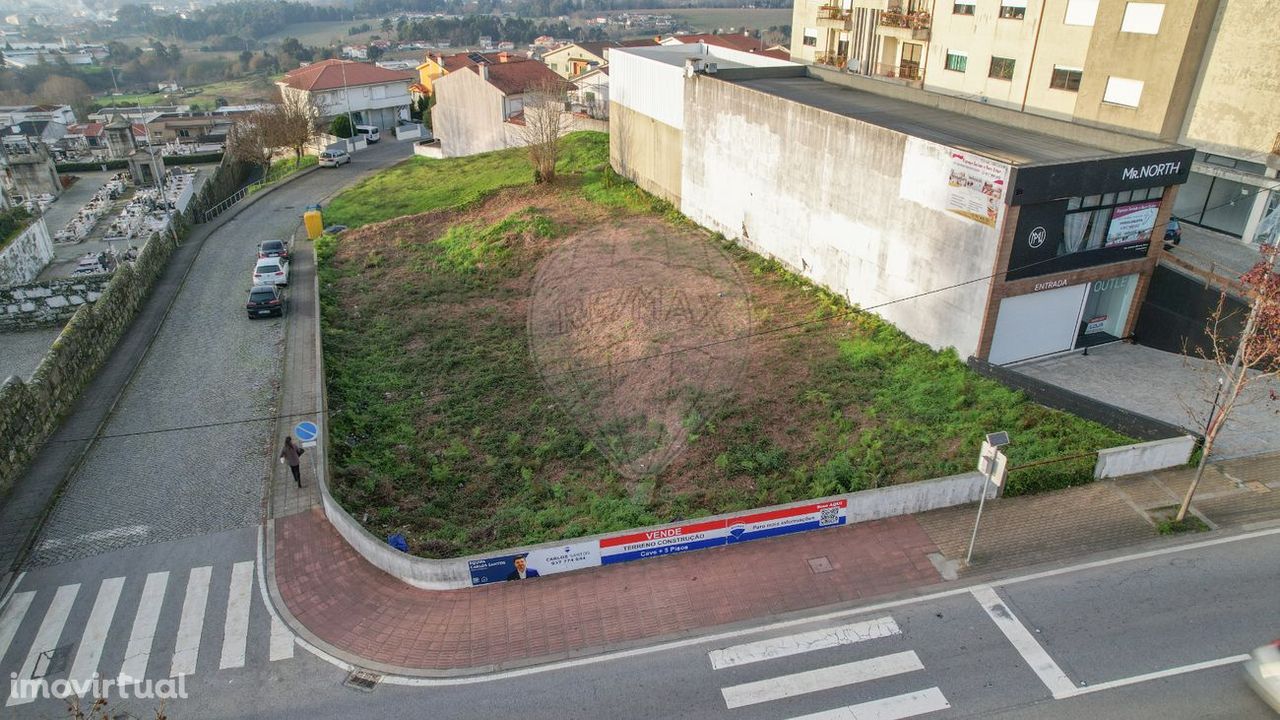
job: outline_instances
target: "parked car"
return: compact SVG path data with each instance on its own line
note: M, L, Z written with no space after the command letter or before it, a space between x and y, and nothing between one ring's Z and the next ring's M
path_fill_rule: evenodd
M317 164L321 167L332 167L336 168L351 161L350 155L345 149L335 148L330 148L320 153Z
M1276 712L1280 714L1280 639L1253 651L1250 658L1244 663L1247 678L1250 684L1263 700Z
M1165 248L1168 249L1175 245L1180 244L1181 238L1181 230L1180 223L1176 217L1170 217L1166 226L1164 238Z
M283 292L274 285L256 285L250 290L246 305L247 314L250 319L275 315L282 317L284 312L284 299Z
M371 144L379 142L380 137L380 131L377 126L369 125L356 125L355 129L358 137L365 139L367 143Z
M284 240L267 240L259 244L257 256L259 259L270 258L278 258L286 262L289 260L288 245Z
M261 258L257 262L252 275L254 285L262 285L267 284L284 286L288 284L289 264L277 258Z

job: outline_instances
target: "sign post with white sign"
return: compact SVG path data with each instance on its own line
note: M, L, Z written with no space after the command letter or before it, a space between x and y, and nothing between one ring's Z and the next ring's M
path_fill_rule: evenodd
M1002 487L1007 473L1007 457L999 450L1002 446L1007 445L1009 441L1007 433L1002 432L989 434L982 444L978 465L978 469L985 477L980 498L978 513L966 556L965 563L970 563L983 510L986 496L989 491L989 485L994 485L998 488Z

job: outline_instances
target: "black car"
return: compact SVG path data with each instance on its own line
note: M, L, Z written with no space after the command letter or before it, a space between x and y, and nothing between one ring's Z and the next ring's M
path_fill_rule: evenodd
M288 246L283 240L268 240L259 244L258 249L258 259L278 257L283 261L288 261Z
M284 296L282 290L273 285L258 285L251 288L246 304L247 315L251 319L259 317L278 316L283 316L284 306Z

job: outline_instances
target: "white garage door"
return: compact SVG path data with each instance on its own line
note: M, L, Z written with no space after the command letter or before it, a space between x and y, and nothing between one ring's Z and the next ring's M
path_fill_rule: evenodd
M1088 284L1077 285L1003 299L998 310L995 331L989 361L993 364L1003 364L1055 352L1070 350L1078 333L1079 316Z

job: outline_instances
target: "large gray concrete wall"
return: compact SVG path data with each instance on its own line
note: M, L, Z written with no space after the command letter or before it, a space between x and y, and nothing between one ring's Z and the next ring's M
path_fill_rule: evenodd
M469 68L449 74L435 81L432 86L437 95L437 103L432 109L432 127L435 137L440 140L444 157L458 157L501 149L510 146L509 124L504 122L503 96L498 90Z
M0 288L27 283L35 279L44 268L54 257L53 245L44 218L37 218L30 226L15 238L0 253Z
M903 302L887 302L989 276L993 271L1003 210L990 226L910 197L925 190L946 193L948 148L909 138L901 133L705 76L688 79L685 94L681 198L681 211L690 218L784 264L862 307L871 309L913 337L935 348L954 347L962 358L976 353L990 285L989 278ZM918 188L917 178L944 185L940 188Z
M609 118L610 162L615 171L647 191L679 206L680 201L682 144L683 140L681 131L656 119L611 101Z

